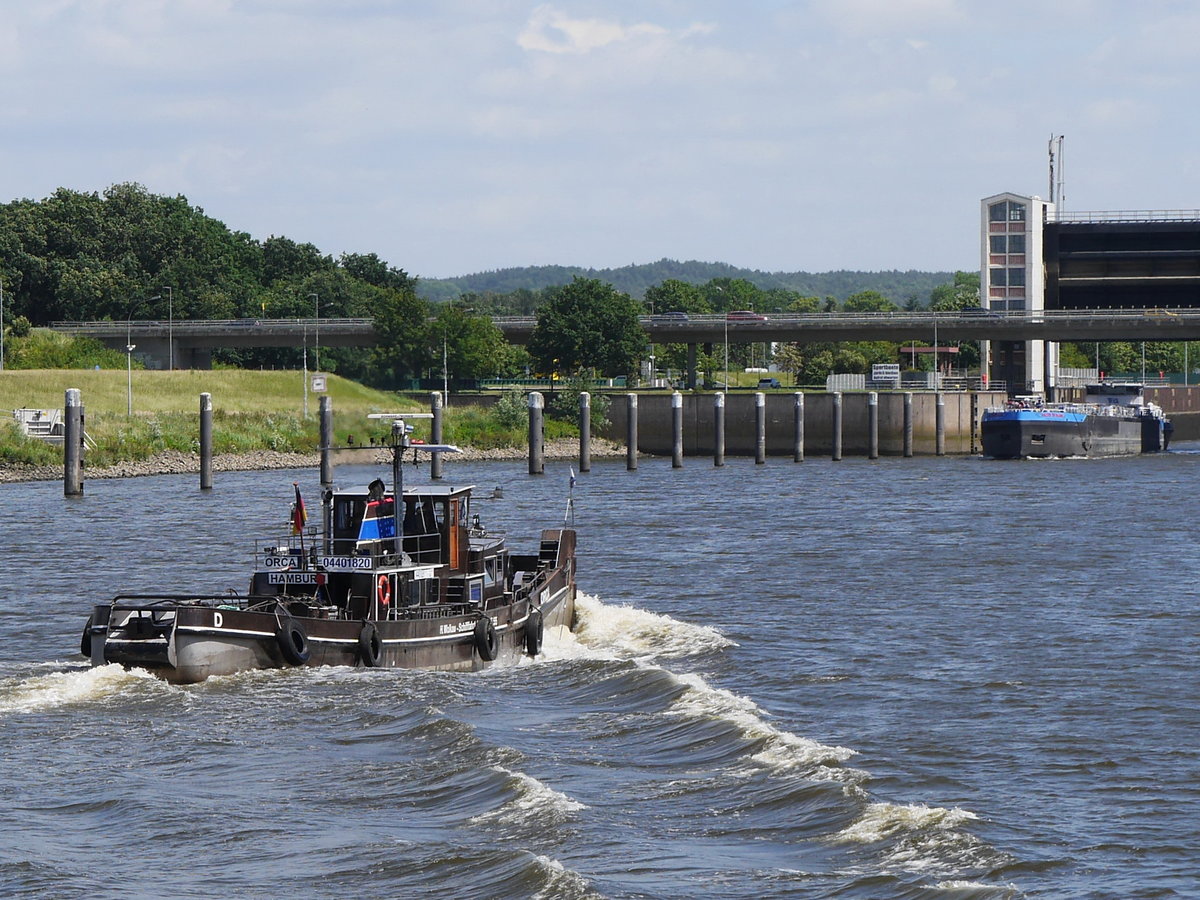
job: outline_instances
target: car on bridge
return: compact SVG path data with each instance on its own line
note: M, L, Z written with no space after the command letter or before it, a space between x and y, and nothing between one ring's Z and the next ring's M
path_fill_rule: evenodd
M651 322L659 324L680 324L689 322L689 317L687 313L680 311L667 311L651 315Z
M750 310L735 310L727 313L726 319L731 322L738 321L758 321L763 322L767 321L767 317Z

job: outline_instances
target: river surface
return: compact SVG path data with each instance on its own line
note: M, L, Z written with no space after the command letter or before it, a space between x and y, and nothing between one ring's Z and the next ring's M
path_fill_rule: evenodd
M26 898L403 897L556 898L1152 898L1200 896L1200 623L1195 508L1200 452L1193 444L1167 454L1122 460L1009 462L956 458L730 461L720 470L700 458L675 471L668 461L600 462L575 485L581 595L577 636L550 643L538 661L469 675L337 668L252 672L180 688L119 667L87 668L77 649L92 600L167 587L245 590L255 538L280 533L298 480L313 513L317 472L217 473L213 492L200 493L195 475L87 482L85 497L65 501L58 482L0 485L0 648L0 896ZM475 510L520 549L564 519L568 464L531 478L522 462L447 464L447 481L505 490ZM362 484L385 469L339 469L338 484Z

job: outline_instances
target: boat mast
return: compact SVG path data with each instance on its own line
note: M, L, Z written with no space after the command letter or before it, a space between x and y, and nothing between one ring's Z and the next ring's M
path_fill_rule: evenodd
M393 485L394 495L393 508L395 543L395 549L398 556L403 554L403 513L404 509L403 488L403 452L409 445L408 434L411 427L406 425L402 418L397 418L392 421L393 469Z
M406 424L406 418L433 419L432 413L373 413L368 415L368 419L382 419L391 421L391 443L393 450L393 487L394 495L393 510L396 555L403 558L403 518L404 512L402 463L404 451L410 447L432 453L456 453L461 452L457 446L446 444L412 444L408 436L412 431L412 426Z

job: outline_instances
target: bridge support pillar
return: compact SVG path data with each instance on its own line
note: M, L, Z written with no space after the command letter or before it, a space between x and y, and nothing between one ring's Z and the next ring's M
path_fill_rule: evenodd
M210 370L212 366L212 348L189 347L185 349L177 346L175 357L176 369L183 369Z

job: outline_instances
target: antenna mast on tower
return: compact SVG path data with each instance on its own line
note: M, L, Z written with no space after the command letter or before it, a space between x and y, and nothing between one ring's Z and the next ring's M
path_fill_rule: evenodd
M1058 211L1065 203L1065 195L1063 186L1062 163L1063 136L1052 134L1049 141L1048 151L1049 157L1049 201ZM1056 158L1058 162L1058 177L1056 182Z

